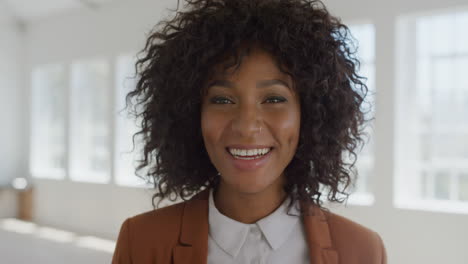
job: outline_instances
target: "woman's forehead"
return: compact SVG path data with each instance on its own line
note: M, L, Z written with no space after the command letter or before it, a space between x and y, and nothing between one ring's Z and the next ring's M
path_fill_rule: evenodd
M269 74L289 80L290 78L289 74L285 73L280 68L279 60L266 50L256 46L252 47L244 47L244 50L232 53L224 57L225 59L213 66L211 70L210 69L211 76L210 80L215 79L228 79L232 77L238 73L240 68L244 65L247 59L250 63L254 60L262 65L267 65L267 67L260 67L267 70L265 71Z

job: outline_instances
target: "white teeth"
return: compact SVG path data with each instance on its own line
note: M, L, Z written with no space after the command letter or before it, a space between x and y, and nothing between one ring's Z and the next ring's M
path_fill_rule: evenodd
M246 156L260 156L264 155L270 151L271 149L272 148L254 149L250 149L248 150L244 149L240 149L228 148L229 152L234 156L241 156L239 157Z

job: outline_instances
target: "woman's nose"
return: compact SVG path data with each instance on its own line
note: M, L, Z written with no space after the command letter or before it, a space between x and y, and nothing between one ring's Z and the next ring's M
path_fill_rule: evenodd
M256 105L243 105L238 108L232 121L232 130L240 136L243 137L251 137L256 134L260 133L261 129L261 114Z

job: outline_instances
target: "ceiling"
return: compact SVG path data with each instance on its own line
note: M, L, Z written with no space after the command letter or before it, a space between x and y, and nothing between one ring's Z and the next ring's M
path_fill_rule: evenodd
M43 17L48 16L78 8L98 8L103 5L111 2L115 2L117 0L0 0L0 9L4 9L0 13L6 14L20 21L27 22Z

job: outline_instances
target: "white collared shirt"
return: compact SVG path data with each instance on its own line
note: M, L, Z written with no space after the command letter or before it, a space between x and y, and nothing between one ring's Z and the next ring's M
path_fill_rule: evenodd
M310 263L306 239L303 228L303 226L299 212L295 206L291 208L289 216L287 213L287 207L289 203L289 197L273 213L253 224L245 224L234 220L220 213L214 204L213 195L213 190L210 190L209 199L209 228L208 251L208 264L232 264L236 263L243 264L279 264L290 263L305 264Z

